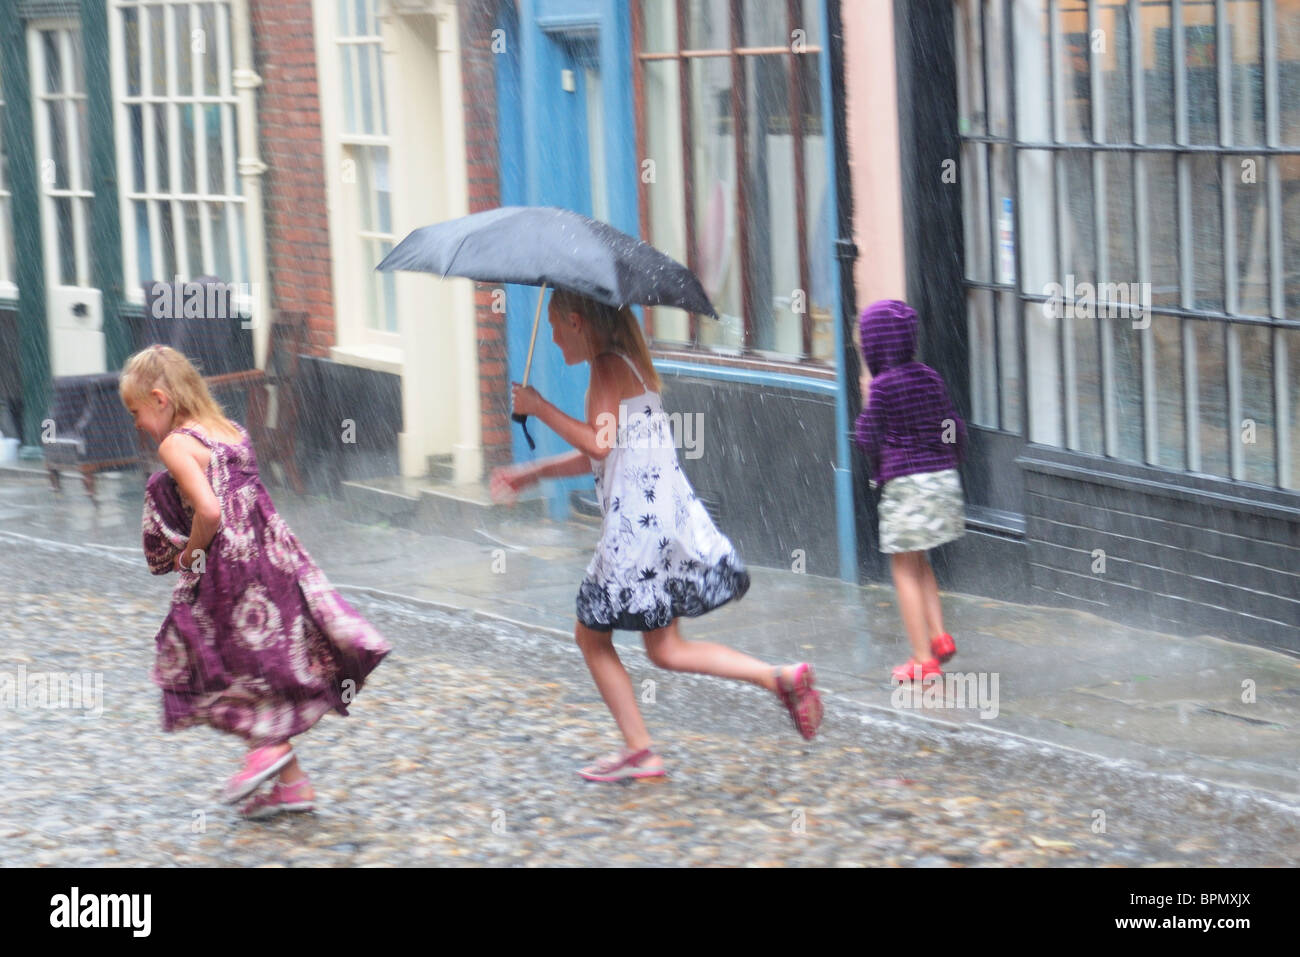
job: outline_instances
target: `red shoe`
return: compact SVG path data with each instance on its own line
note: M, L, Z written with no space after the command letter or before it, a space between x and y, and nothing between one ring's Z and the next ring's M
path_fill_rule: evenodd
M240 813L244 818L252 820L268 818L286 812L309 812L315 810L313 801L302 796L309 785L309 780L305 777L292 784L286 785L281 782L276 782L268 794L257 795L240 809Z
M930 647L933 655L941 663L945 663L953 657L956 652L954 640L949 633L943 633L932 639Z
M242 771L228 780L222 794L223 803L234 804L256 791L261 784L279 771L294 759L294 753L291 747L278 756L272 754L276 745L262 747L249 752Z
M814 687L815 675L812 666L806 663L799 663L787 684L781 668L774 669L778 695L787 709L796 729L805 739L810 740L815 736L823 718L823 706L819 694Z
M611 782L629 779L656 778L664 777L666 773L662 763L646 767L645 762L658 756L649 747L635 752L624 749L592 765L578 770L579 775L590 781Z
M933 678L941 677L943 673L938 660L934 658L919 663L914 657L907 662L894 668L891 675L891 680L895 683L899 683L911 681L923 681Z

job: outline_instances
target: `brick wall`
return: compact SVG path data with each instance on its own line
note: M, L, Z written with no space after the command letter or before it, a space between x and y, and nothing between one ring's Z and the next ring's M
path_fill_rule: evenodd
M1033 602L1082 608L1110 618L1173 634L1204 633L1300 654L1300 512L1291 493L1240 485L1222 479L1181 475L1146 466L1107 460L1103 466L1076 453L1030 445L1018 461L1026 479L1026 534Z
M255 66L264 83L258 91L258 119L261 158L268 168L264 176L264 212L267 238L270 299L277 310L306 312L309 317L309 353L323 357L336 340L328 213L311 0L250 0Z
M469 210L473 213L501 205L497 130L495 56L491 48L498 0L466 0L460 4L461 56L468 176ZM479 347L480 399L484 461L488 467L512 461L509 410L509 383L506 350L506 318L503 311L494 311L493 287L477 284L475 295L475 311ZM497 308L504 309L503 299Z

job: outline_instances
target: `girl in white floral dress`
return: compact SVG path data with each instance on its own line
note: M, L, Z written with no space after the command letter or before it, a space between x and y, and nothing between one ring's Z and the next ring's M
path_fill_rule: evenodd
M593 473L603 516L601 539L578 592L576 638L591 672L624 737L625 749L578 772L586 779L600 781L663 776L663 761L653 750L630 681L611 640L613 629L641 631L650 660L662 668L751 681L780 695L798 730L808 739L815 734L823 713L810 664L775 668L723 645L683 640L677 618L698 616L746 593L750 578L730 542L716 529L679 466L671 427L659 397L660 383L636 319L628 308L616 309L562 290L553 293L549 313L554 338L568 364L591 363L586 423L569 417L530 387L514 386L514 412L538 417L578 451L538 462L496 470L492 480L494 495L506 499L539 479Z
M156 638L157 654L153 677L163 692L163 728L169 731L204 723L247 739L250 749L243 770L228 781L222 797L237 803L278 773L270 792L253 798L241 810L246 817L266 817L285 811L311 811L315 795L289 744L331 710L343 715L365 678L391 649L385 640L334 590L275 509L259 477L254 451L245 430L224 416L190 361L171 347L153 346L130 358L120 379L120 396L139 429L154 439L167 470L152 475L147 488L143 525L145 555L153 573L179 572L169 613Z

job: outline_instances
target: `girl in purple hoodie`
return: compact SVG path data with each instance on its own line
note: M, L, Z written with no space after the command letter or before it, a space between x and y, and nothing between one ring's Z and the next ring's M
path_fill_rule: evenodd
M864 407L856 422L856 441L867 457L872 487L884 486L878 511L880 551L891 555L892 572L902 618L914 656L893 670L894 682L920 680L943 674L939 664L955 655L954 639L944 630L937 584L926 551L964 535L964 501L957 467L965 453L966 427L951 401L942 378L935 370L915 359L917 323L916 312L903 301L880 300L865 308L858 323L865 368L862 379Z

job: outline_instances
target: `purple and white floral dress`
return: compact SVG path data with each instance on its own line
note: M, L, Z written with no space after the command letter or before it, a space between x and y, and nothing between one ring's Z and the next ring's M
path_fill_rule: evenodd
M332 587L276 511L260 479L249 435L240 425L242 441L234 445L213 440L195 428L178 429L212 450L206 474L222 510L219 530L206 550L203 572L180 571L169 613L157 636L153 679L163 691L163 727L167 732L204 723L247 739L255 747L279 742L307 731L330 709L343 714L368 675L392 648ZM143 546L151 572L165 575L188 540L193 514L166 470L153 474L147 485L143 521Z

